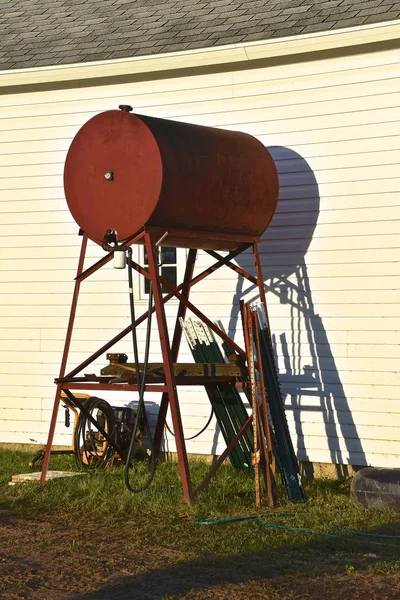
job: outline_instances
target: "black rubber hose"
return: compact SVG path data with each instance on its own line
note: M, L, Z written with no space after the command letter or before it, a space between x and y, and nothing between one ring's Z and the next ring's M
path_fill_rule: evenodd
M74 434L74 454L76 463L78 467L87 469L94 468L104 468L110 461L115 453L114 449L108 444L105 450L101 455L97 455L96 447L99 441L96 437L97 432L93 432L92 425L83 412L80 412ZM104 400L97 397L91 397L84 400L84 405L88 412L92 413L97 409L102 413L107 424L106 428L111 437L115 437L116 433L114 412L110 404ZM86 462L82 459L85 455Z
M143 368L143 375L140 374L138 346L135 320L136 322L133 289L132 262L132 249L128 248L128 272L129 292L134 358L139 397L136 417L131 436L124 469L124 481L128 490L133 493L138 493L143 491L149 487L154 477L156 469L156 461L153 440L144 402L145 383L149 357L151 330L152 302L153 301L152 288L152 282L150 282L148 309L148 316ZM149 441L151 454L150 461L150 470L148 478L142 486L135 488L130 483L129 471L131 467L131 461L140 421L142 413L145 428Z
M211 422L212 418L214 415L214 410L212 407L210 415L206 423L203 428L194 435L190 437L184 438L185 441L189 441L195 439L201 435L208 427ZM175 437L175 435L171 428L169 427L167 422L165 422L165 426L168 432L174 437Z

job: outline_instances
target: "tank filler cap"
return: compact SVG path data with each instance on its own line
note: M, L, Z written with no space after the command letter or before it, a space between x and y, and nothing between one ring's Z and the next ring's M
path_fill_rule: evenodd
M128 105L119 105L119 109L125 112L132 112L133 110L132 106Z

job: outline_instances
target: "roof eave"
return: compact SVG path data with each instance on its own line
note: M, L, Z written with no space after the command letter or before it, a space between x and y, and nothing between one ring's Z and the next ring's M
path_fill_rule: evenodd
M0 71L0 93L7 93L6 89L23 86L48 85L60 83L66 84L70 83L69 87L93 85L93 81L112 79L121 76L145 77L154 72L172 72L188 71L227 65L236 65L258 61L275 64L280 60L284 62L299 62L300 57L312 56L318 53L342 49L359 50L372 44L400 42L400 20L389 22L309 34L221 46L130 58L113 59L90 62Z

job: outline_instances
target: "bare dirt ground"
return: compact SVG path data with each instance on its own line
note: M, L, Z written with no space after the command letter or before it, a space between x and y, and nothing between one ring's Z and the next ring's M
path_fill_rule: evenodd
M83 527L81 523L65 523L55 516L43 518L22 518L8 511L0 511L0 600L7 600L179 600L372 600L400 600L400 574L383 575L347 570L324 558L320 564L310 564L305 553L297 558L286 575L268 560L268 552L224 557L209 555L191 557L165 547L156 541L143 539L125 527L98 528L94 525Z

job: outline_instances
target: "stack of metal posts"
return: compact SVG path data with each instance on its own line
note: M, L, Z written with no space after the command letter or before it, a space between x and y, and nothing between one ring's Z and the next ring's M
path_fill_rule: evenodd
M275 458L289 501L303 501L307 498L301 483L297 460L290 435L285 413L267 316L263 305L250 306L242 303L241 307L247 358L247 367L243 371L243 391L252 409L252 418L253 428L248 427L228 457L237 470L254 469L256 482L256 504L260 505L260 493L259 468L263 472L269 507L275 506L276 498L275 471ZM235 439L249 418L242 396L236 387L229 383L219 383L205 386L220 429L227 446ZM223 351L208 327L199 321L189 319L185 321L181 320L181 325L190 348L195 362L223 363L227 361L231 350L226 344L222 344Z
M274 353L268 319L263 305L259 304L256 308L258 318L262 365L265 387L267 393L270 418L274 433L275 454L288 499L292 501L303 501L307 498L302 485L297 459L288 426Z
M238 390L229 383L222 383L204 386L214 411L220 430L227 445L231 442L241 429L248 416L245 406ZM189 319L185 322L181 321L181 325L195 361L201 363L226 363L224 356L219 345L206 325L199 321ZM253 450L252 434L248 429L229 456L232 464L236 469L241 470L251 468L251 457Z
M264 478L268 504L272 508L275 503L276 490L274 477L275 473L275 459L272 444L272 438L268 406L268 399L266 394L262 362L258 322L257 315L249 303L241 301L240 305L243 327L249 387L245 389L250 403L252 414L253 448L252 463L254 467L255 490L256 496L256 506L261 506L261 492L260 471Z

